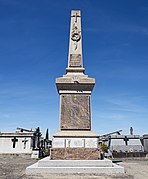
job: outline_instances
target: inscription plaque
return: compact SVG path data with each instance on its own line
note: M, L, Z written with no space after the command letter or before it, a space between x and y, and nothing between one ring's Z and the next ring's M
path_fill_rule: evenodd
M83 95L75 94L77 95L71 94L72 95L66 94L62 95L61 96L61 129L85 129L90 130L91 128L91 123L90 106L90 96L88 95Z
M98 147L98 143L97 139L86 139L85 142L85 147L88 148L97 148Z
M84 140L82 139L74 139L72 140L71 141L70 146L71 148L84 147Z
M65 146L65 139L54 139L52 145L53 147L60 148L64 148Z
M71 67L82 67L81 59L81 55L79 54L70 54L70 58L69 65Z

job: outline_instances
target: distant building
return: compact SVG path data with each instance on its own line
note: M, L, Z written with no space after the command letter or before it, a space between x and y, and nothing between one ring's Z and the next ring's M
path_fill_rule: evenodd
M26 133L21 132L18 132L14 133L0 133L0 153L3 154L10 154L15 153L19 154L22 153L26 154L30 154L32 153L32 149L33 139L34 133L32 132L24 132Z

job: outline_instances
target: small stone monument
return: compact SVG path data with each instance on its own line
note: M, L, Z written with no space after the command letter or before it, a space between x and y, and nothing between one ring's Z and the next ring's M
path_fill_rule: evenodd
M86 75L84 73L85 70L83 66L82 45L82 39L81 18L81 14L79 10L73 10L71 13L71 21L70 30L69 45L68 66L66 69L66 74L61 77L56 79L56 84L58 92L60 96L60 129L53 137L52 147L51 152L51 160L64 159L84 159L82 160L88 159L92 160L100 158L98 148L98 139L96 135L91 131L91 103L90 99L91 97L91 93L95 84L95 78L90 78Z

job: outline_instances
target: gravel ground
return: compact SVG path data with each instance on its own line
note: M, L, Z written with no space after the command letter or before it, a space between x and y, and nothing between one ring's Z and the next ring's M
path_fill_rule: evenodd
M124 160L120 165L124 167L125 168L125 172L129 174L130 175L132 175L134 179L148 179L148 159L130 159L128 160Z
M0 179L19 179L23 178L23 177L25 174L25 168L30 165L36 162L36 160L30 158L30 155L0 155Z
M25 171L26 167L38 161L34 159L31 159L29 155L17 156L19 155L0 155L0 179L46 179L148 179L148 159L146 160L147 159L130 160L132 159L127 160L123 160L123 162L119 162L119 166L120 165L125 167L125 174L115 175L109 175L111 176L104 175L100 175L94 174L90 175L86 174L67 174L69 175L61 174L51 174L45 175L27 176L25 175Z

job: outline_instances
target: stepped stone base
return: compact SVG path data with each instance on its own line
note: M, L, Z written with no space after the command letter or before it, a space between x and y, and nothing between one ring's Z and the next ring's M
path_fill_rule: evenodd
M47 157L30 166L26 168L26 174L28 175L45 174L49 174L53 173L55 174L60 173L67 174L71 173L80 174L90 173L91 174L111 174L124 173L124 168L115 164L112 163L112 161L107 159L103 160L51 160L49 159L51 158Z
M96 160L100 159L100 151L98 149L94 148L52 148L51 151L51 160Z

